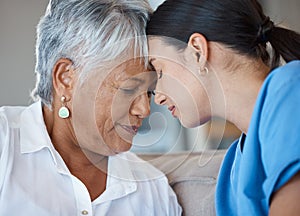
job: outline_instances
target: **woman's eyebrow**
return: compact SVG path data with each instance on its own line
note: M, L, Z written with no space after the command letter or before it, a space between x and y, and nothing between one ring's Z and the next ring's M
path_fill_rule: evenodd
M152 58L149 60L149 64L153 67L153 66L152 62L156 60L155 58Z
M146 82L144 80L134 77L129 78L127 81L135 81L141 83L139 84L143 84Z

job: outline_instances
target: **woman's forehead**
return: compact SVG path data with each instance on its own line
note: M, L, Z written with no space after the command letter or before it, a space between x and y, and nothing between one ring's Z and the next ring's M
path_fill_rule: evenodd
M145 66L144 62L143 62L139 60L133 59L134 60L130 60L119 65L111 71L111 78L116 80L117 81L122 81L139 76L143 73L148 72L148 70Z

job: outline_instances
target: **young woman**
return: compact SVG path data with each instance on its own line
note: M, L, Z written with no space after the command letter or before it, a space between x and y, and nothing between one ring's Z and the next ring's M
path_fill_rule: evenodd
M178 203L176 195L170 187L164 174L129 151L132 145L132 141L143 121L150 113L150 92L157 75L149 72L145 67L147 58L140 58L147 53L147 39L145 35L145 28L151 10L147 0L132 0L128 1L110 0L92 0L88 1L76 0L50 0L45 15L41 18L37 30L36 55L36 73L38 78L33 93L36 102L27 107L7 106L0 108L0 215L37 215L41 216L110 215L181 215L181 208Z
M158 74L158 79L155 99L156 103L167 106L174 116L178 118L185 127L193 127L203 124L215 116L222 117L235 124L243 133L240 139L232 144L228 151L221 168L216 193L216 210L218 215L300 215L300 146L300 60L300 35L295 32L275 25L263 12L261 5L255 0L167 0L153 15L147 27L147 33L149 37L149 60ZM281 58L287 63L280 66Z

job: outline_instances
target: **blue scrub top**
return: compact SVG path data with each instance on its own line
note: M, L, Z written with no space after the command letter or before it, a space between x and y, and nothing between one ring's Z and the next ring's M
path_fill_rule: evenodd
M216 209L217 215L233 216L236 215L250 216L257 215L268 215L271 194L279 189L292 177L300 170L300 61L296 60L289 63L272 71L266 79L259 93L246 137L244 134L230 146L227 152L220 170L216 191Z

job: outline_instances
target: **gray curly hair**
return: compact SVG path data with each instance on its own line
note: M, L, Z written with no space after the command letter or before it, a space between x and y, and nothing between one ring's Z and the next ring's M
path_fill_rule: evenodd
M55 64L60 58L67 58L71 60L76 67L84 67L84 64L89 65L112 60L117 58L125 52L133 49L136 56L148 56L147 39L145 29L149 16L152 11L147 0L50 0L45 14L41 19L37 27L36 58L36 65L35 69L37 77L36 86L32 93L33 100L41 99L42 103L51 108L53 98L52 91L53 87L52 80L52 71ZM133 43L125 42L120 44L120 41L132 38ZM111 48L118 42L117 49Z

